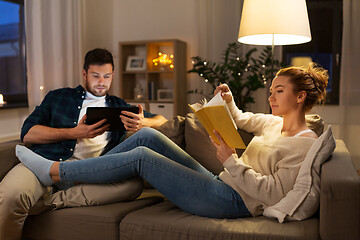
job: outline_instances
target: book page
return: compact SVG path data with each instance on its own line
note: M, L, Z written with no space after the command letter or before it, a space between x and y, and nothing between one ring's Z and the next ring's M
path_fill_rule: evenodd
M222 99L221 95L221 91L217 93L210 101L206 103L203 107L216 106L223 105L227 105L225 101L225 100Z
M189 106L193 112L197 112L199 110L204 106L199 103L195 103L190 105L189 103Z
M233 126L234 124L235 129L237 129L237 126L233 118L232 117L231 113L225 100L224 101L221 95L221 91L220 91L207 103L202 107L219 106L224 106L225 109L227 113L230 117L232 121Z

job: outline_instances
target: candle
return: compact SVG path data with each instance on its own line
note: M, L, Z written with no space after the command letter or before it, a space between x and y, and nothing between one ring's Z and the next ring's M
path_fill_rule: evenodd
M5 103L3 99L3 95L1 93L0 96L0 104L4 104Z
M42 101L43 100L45 96L44 91L44 86L40 86L40 101Z

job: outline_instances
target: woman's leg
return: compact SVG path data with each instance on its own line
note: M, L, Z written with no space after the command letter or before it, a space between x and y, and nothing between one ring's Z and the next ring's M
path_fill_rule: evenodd
M187 167L202 173L211 177L215 176L200 164L181 148L162 133L152 128L143 128L137 132L104 155L109 155L129 151L139 146L143 146L148 148L166 157Z
M73 162L60 162L60 177L62 181L74 181L94 183L102 183L117 182L135 176L139 176L146 180L167 198L179 207L185 211L202 216L218 218L235 218L249 216L250 215L239 194L229 186L217 179L203 174L173 161L152 150L145 147L138 147L128 152L113 154L91 159Z
M151 128L143 128L107 153L103 156L110 156L122 152L127 152L139 146L144 146L153 150L170 159L196 171L200 172L207 176L214 177L214 175L195 160L192 157L163 134ZM44 186L51 186L54 182L48 174L53 163L53 161L46 159L23 146L16 146L16 155L23 163L35 173Z

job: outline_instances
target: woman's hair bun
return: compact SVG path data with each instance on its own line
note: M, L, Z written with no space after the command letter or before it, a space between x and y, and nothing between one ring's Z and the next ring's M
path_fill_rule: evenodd
M317 99L318 99L319 102L325 99L326 95L326 89L328 82L329 77L328 72L328 71L323 68L316 65L315 63L311 62L306 70L306 71L312 79L314 83L314 85L319 94Z

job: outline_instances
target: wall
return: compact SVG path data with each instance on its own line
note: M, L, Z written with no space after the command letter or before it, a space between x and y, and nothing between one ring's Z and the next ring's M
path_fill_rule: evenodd
M28 108L17 108L13 109L0 109L0 142L9 140L18 139L19 139L20 135L20 130L22 126L23 122L26 118L28 116L29 112Z
M348 149L351 154L352 159L356 168L360 170L360 150L359 146L360 140L360 106L345 106L327 106L315 108L321 117L322 116L324 120L327 125L332 125L332 130L333 128L335 138L341 139L345 142Z
M236 40L239 23L241 7L241 1L235 0L220 1L216 0L158 0L154 1L142 0L103 0L83 0L81 4L82 26L82 48L83 56L89 50L98 47L106 48L113 53L116 67L118 63L118 42L123 41L164 39L179 39L187 42L187 69L191 69L190 57L199 55L209 60L218 60L227 44ZM31 110L25 109L0 110L0 141L18 137L22 123ZM188 74L187 85L189 89L200 89L211 90L205 82L195 74ZM204 96L200 95L188 94L188 103L194 103ZM115 78L113 84L113 94L119 94L118 76L115 72Z
M191 69L190 57L198 55L207 59L217 61L221 58L222 54L228 43L236 41L241 9L241 1L237 0L220 1L216 0L158 0L154 1L142 0L107 0L103 1L95 0L84 0L82 12L83 22L83 56L88 50L98 47L108 48L113 54L116 66L118 62L118 42L125 41L163 39L179 39L187 42L187 54L188 58L187 69ZM355 107L345 111L338 106L317 107L314 111L322 116L326 124L332 124L335 137L345 139L357 167L360 168L360 149L357 145L360 141L360 127L358 114L360 110ZM18 137L22 123L30 111L26 109L0 110L0 140ZM250 110L256 112L268 112L269 109L265 90L261 89L254 94L257 103L250 105ZM211 90L207 84L195 74L188 74L187 85L189 90L197 88L207 91ZM119 94L118 74L114 75L113 94ZM198 101L202 96L189 93L188 98L189 104ZM351 120L349 125L343 127L343 117L345 113ZM244 46L245 50L252 46ZM340 127L346 130L341 132Z
M240 1L236 0L221 1L211 0L174 0L170 1L166 0L149 1L145 0L136 0L138 1L124 0L119 1L111 0L107 0L105 5L102 1L94 0L87 0L85 4L84 15L85 13L84 51L97 47L104 47L108 49L113 53L115 64L118 65L118 42L123 41L149 40L164 39L179 39L187 43L187 69L192 69L190 57L199 55L211 60L217 60L228 43L236 41L241 9ZM187 85L189 90L197 88L210 90L203 80L194 74L188 74ZM116 73L113 83L112 92L118 95L120 87L118 84L118 75ZM202 98L202 96L193 94L188 94L188 102L192 103Z
M187 55L192 54L197 43L196 39L197 35L196 31L194 1L190 0L178 1L169 1L165 0L151 1L141 0L137 1L125 0L120 1L106 0L107 4L103 4L96 0L87 0L85 7L85 17L86 21L84 41L84 51L97 47L105 47L113 53L116 71L118 67L119 58L118 53L118 42L123 41L149 40L164 39L179 39L187 42ZM113 94L118 95L120 87L118 83L118 75L115 73L112 89ZM97 12L97 18L93 17L93 12Z

